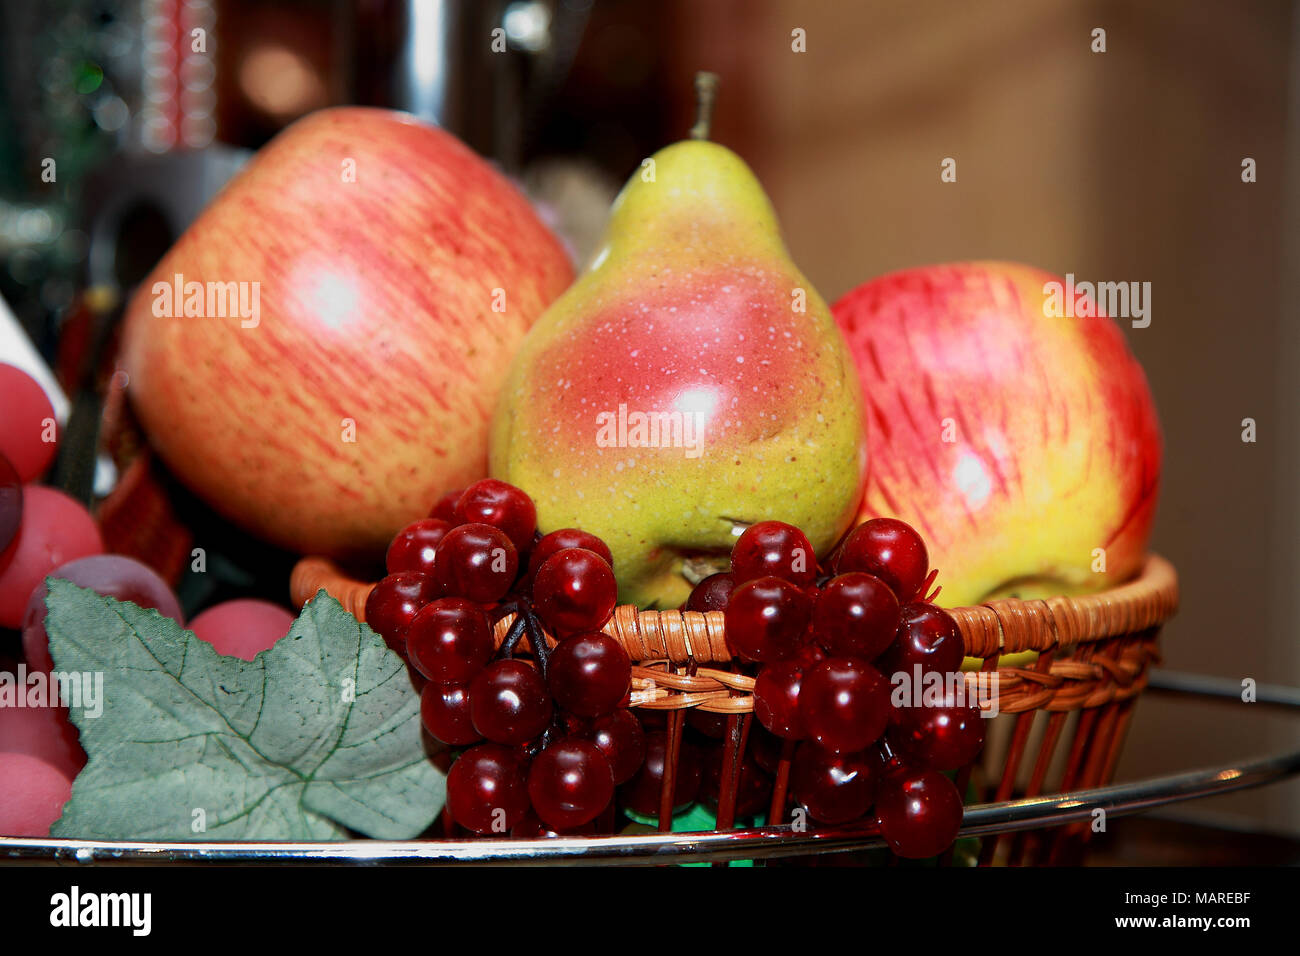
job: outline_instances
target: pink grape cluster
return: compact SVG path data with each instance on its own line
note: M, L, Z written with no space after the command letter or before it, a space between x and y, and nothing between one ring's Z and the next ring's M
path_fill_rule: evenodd
M922 859L944 851L956 837L962 817L962 797L946 774L972 761L984 743L984 727L978 706L946 700L937 706L893 704L893 675L912 683L928 674L950 675L960 671L964 655L963 639L953 618L926 598L928 554L922 538L909 525L894 519L873 519L855 528L836 551L823 575L807 538L797 527L768 520L747 528L733 547L730 572L711 576L694 588L687 609L724 611L728 648L741 660L759 664L754 690L754 712L761 725L779 738L797 742L791 774L793 794L812 819L831 825L863 818L873 809L883 836L897 855Z
M53 670L46 624L46 576L66 580L104 595L154 610L183 624L182 608L171 587L154 570L131 556L108 554L95 519L85 505L57 489L41 484L58 450L58 432L51 403L38 382L16 366L0 365L0 630L20 630L25 665L29 673ZM70 793L72 782L87 760L67 711L55 702L46 708L0 707L0 767L0 795L0 834L44 837ZM188 627L223 653L250 659L286 633L294 619L287 610L260 600L236 600L217 605L196 616Z
M626 709L632 664L620 641L600 631L614 611L617 593L610 551L601 539L577 529L561 529L539 537L534 504L524 492L499 480L485 479L443 498L429 516L404 528L392 541L386 556L387 576L375 586L366 603L366 620L427 682L420 692L423 724L432 737L453 748L469 747L454 761L447 779L447 810L454 821L474 833L530 835L573 831L592 823L612 806L615 788L638 773L646 753L641 723ZM498 651L493 635L495 622L513 613L516 618ZM532 652L532 663L514 656L525 634ZM559 639L550 649L542 629Z

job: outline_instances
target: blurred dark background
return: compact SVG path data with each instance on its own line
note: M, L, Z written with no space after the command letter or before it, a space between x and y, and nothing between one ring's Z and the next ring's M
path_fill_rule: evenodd
M1152 383L1166 435L1165 479L1154 545L1180 569L1183 612L1165 631L1166 667L1300 687L1300 507L1300 420L1297 404L1300 334L1288 291L1296 271L1300 23L1295 4L1278 0L1125 3L1096 0L889 3L792 0L544 0L506 3L495 0L0 0L0 294L65 382L90 375L103 323L202 205L256 148L299 115L335 103L399 106L447 126L522 182L581 259L592 247L613 193L644 156L686 133L692 116L691 73L710 68L723 80L713 137L741 152L768 187L795 259L829 301L869 278L906 265L1002 257L1084 277L1152 282L1152 325L1126 332ZM1117 775L1120 781L1292 747L1300 740L1300 720L1256 707L1144 697ZM1295 783L1184 806L1184 816L1268 832L1300 832L1300 788ZM939 182L942 158L957 159L958 182ZM1258 441L1241 442L1242 418L1256 419ZM1256 160L1257 182L1242 183L1243 159ZM57 157L56 181L42 180L44 158ZM1106 30L1106 52L1091 51L1093 29ZM791 51L794 29L805 31L806 53Z

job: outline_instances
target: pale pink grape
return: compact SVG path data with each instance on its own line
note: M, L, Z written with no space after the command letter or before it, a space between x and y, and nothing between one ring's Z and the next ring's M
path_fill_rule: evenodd
M50 572L50 576L92 589L99 594L134 603L141 607L155 609L165 616L183 624L183 614L178 600L166 582L153 570L135 559L119 555L94 555L67 563ZM24 653L29 669L47 671L53 667L45 626L47 589L42 582L37 584L28 600L21 623Z
M48 838L51 825L61 816L63 807L71 796L72 778L45 761L24 753L0 753L0 835L17 837Z
M80 745L78 731L68 718L66 709L59 707L0 707L0 753L22 753L45 761L71 778L76 776L85 765L87 757Z
M104 552L103 542L94 520L83 505L59 490L37 485L26 485L24 489L22 524L8 554L8 563L0 572L0 628L17 629L20 625L27 602L33 591L50 571L76 559Z
M237 599L218 604L198 614L188 627L200 638L213 645L220 654L251 660L259 653L270 648L289 631L295 619L286 609L270 602L257 599Z

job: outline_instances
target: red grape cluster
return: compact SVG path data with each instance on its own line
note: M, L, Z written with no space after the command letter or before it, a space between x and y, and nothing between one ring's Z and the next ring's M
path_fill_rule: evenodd
M978 707L945 698L935 706L917 706L908 692L902 706L893 706L893 685L915 683L932 674L946 676L959 673L964 655L963 639L953 618L926 598L928 555L921 537L908 524L892 519L873 519L855 528L832 557L826 574L820 574L810 541L798 528L772 520L752 525L739 537L731 554L731 572L708 577L693 590L687 609L724 611L728 646L741 660L760 664L754 688L754 713L761 724L776 737L799 742L790 772L795 797L812 819L834 825L862 818L873 808L883 836L898 855L911 858L933 857L953 842L962 817L962 797L945 773L971 762L984 744L984 727Z
M592 823L611 806L616 786L635 776L645 758L645 738L639 721L626 709L632 665L620 641L600 631L611 617L617 597L610 550L598 537L573 528L537 536L535 505L521 489L487 478L440 500L431 515L398 532L386 554L387 575L373 590L366 604L366 620L426 680L421 701L423 725L437 741L465 750L453 763L447 779L447 810L454 821L474 833L527 835L571 831ZM513 613L516 617L499 650L493 638L494 622ZM525 634L531 650L532 662L514 656ZM559 640L551 649L543 629Z

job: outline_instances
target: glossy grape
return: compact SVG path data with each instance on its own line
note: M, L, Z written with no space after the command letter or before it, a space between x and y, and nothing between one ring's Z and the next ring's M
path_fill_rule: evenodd
M518 570L518 553L510 538L501 530L486 524L462 524L448 532L437 546L435 559L436 577L447 596L461 597L480 604L492 604L500 600L514 583Z
M528 790L534 812L545 823L558 830L569 830L589 822L600 814L610 802L614 793L614 777L609 761L594 743L575 737L567 737L552 744L536 757L529 773Z
M654 730L646 735L646 756L641 768L632 779L619 789L620 801L630 810L648 817L658 817L667 746L667 732ZM699 752L689 741L682 739L673 794L674 812L684 809L695 801L701 785L702 766Z
M534 504L529 496L516 487L500 480L488 478L478 481L466 488L455 504L453 513L457 522L463 524L482 523L498 528L508 536L518 552L523 553L531 547L537 526L537 516Z
M567 528L554 531L544 536L533 546L530 556L528 578L530 585L535 579L540 566L555 553L570 548L582 548L597 554L613 569L613 556L605 542L595 535L578 529Z
M406 646L409 659L419 672L435 683L464 684L471 680L489 661L495 649L491 627L485 613L472 602L459 598L442 598L429 603L415 615L407 629Z
M8 551L17 534L21 521L23 500L21 478L7 458L0 454L0 572L7 565L9 557Z
M978 707L962 703L940 706L900 707L896 726L890 729L889 738L895 750L910 762L938 771L951 771L966 765L978 755L984 744L986 724Z
M493 662L479 672L470 685L470 711L474 728L488 740L503 744L521 744L541 734L550 722L552 715L552 699L545 684L534 668L521 661L512 659Z
M456 489L446 493L439 498L430 512L429 517L445 521L451 526L455 526L460 523L455 516L455 507L465 489Z
M886 729L891 714L890 685L874 667L857 659L832 657L815 666L804 675L799 694L799 712L808 736L824 749L844 753L862 750L877 741Z
M424 728L437 740L450 746L463 746L479 742L483 737L474 727L470 713L468 688L464 685L436 684L431 682L426 684L421 692L421 717Z
M504 836L515 825L523 819L529 808L528 773L523 761L509 748L499 744L487 743L473 747L453 763L446 780L447 810L455 822L478 834Z
M725 611L736 585L731 573L715 573L703 579L693 589L685 605L686 610L702 612L717 611Z
M870 808L876 792L875 756L867 751L839 754L827 751L811 742L805 742L797 748L791 771L791 788L796 798L805 808L813 819L826 824L842 824L861 818Z
M779 660L796 652L811 619L813 600L806 591L794 584L776 577L765 577L743 584L736 589L725 611L725 631L727 644L733 653L748 661L767 662Z
M754 688L754 715L764 727L777 736L787 739L799 739L807 735L799 710L798 700L805 669L794 659L765 664L757 676Z
M880 577L894 592L900 604L919 598L918 592L929 572L929 557L924 541L914 529L903 521L891 518L873 518L854 528L841 547L836 562L837 573L864 572Z
M27 603L33 592L49 572L79 558L102 553L103 542L94 519L82 504L61 491L43 486L29 484L24 487L22 524L7 553L7 563L0 571L0 628L16 629L20 627Z
M897 856L912 859L925 859L942 853L953 843L961 826L963 811L961 797L955 785L939 771L904 768L886 776L880 783L875 800L876 816L883 837Z
M580 548L570 548L556 552L540 566L534 584L533 595L535 608L545 626L558 638L584 631L598 631L609 619L616 603L617 587L613 573L608 564L596 553Z
M621 642L605 633L592 632L567 637L553 649L550 659L547 682L556 703L566 710L583 717L596 717L613 711L626 697L630 685L631 662Z
M425 518L409 524L394 537L386 552L386 570L390 574L406 571L416 571L431 575L434 571L436 548L451 527L447 521L434 518Z
M776 577L802 587L813 586L817 576L817 559L808 538L797 528L779 521L762 521L751 526L743 532L733 547L731 558L731 574L737 586L765 577Z
M147 566L131 558L115 555L95 555L69 562L51 571L50 576L93 590L98 594L134 603L141 607L154 609L179 623L183 623L182 611L176 596L159 575ZM23 650L29 669L47 672L53 667L45 627L47 589L43 581L33 589L25 607L21 622Z
M0 363L0 438L0 452L11 464L23 483L35 481L47 471L57 449L57 430L54 424L54 410L45 392L38 382L24 371L12 365Z
M631 779L639 770L646 757L646 735L639 720L628 709L618 709L610 713L597 718L590 727L589 737L610 762L615 784L620 785Z
M440 595L440 589L435 577L418 572L407 571L389 575L381 580L372 590L366 601L365 616L366 623L383 638L390 648L405 654L406 630L415 616L422 608Z
M943 609L927 603L913 603L902 606L900 614L900 625L894 642L876 661L877 667L887 675L902 673L913 679L915 674L914 668L919 665L923 674L934 672L947 673L959 671L964 659L964 642L956 621Z
M198 614L188 626L197 637L211 644L220 654L252 661L260 652L270 649L288 633L295 621L294 615L279 605L259 599L236 599L215 605Z
M867 661L875 659L894 641L900 621L900 606L893 592L885 582L871 574L858 572L840 574L826 583L817 596L813 613L813 631L816 641L833 656L857 657Z

